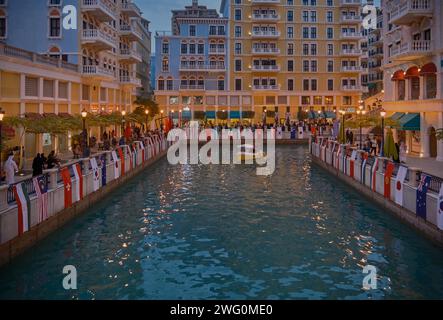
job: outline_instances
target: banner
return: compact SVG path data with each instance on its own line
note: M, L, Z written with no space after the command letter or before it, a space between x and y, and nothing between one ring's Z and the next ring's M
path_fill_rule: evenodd
M353 178L354 178L355 174L355 163L357 156L357 151L355 150L353 150L350 161L350 177Z
M431 177L427 175L422 173L420 183L417 190L416 195L416 215L426 220L427 216L427 194L431 181Z
M395 169L395 167L393 163L389 161L387 164L385 173L384 178L384 197L388 199L390 199L391 195L391 181L394 169Z
M125 159L123 151L121 147L117 149L121 163L120 162L121 170L120 176L124 176L125 172Z
M71 207L73 202L72 201L72 185L71 176L68 168L66 167L61 170L61 174L63 179L64 187L64 207L65 209Z
M48 211L48 188L46 178L47 180L46 176L41 176L33 178L33 183L35 191L37 196L38 214L38 223L40 223L48 219L49 218Z
M371 168L371 187L373 191L376 191L376 180L377 172L379 164L379 159L377 158L375 158L375 160Z
M443 183L440 190L438 201L437 204L438 204L437 215L437 225L440 230L443 230Z
M73 165L73 169L75 178L77 182L76 185L76 187L74 191L75 195L75 201L81 201L79 200L83 199L83 177L81 167L79 163Z
M93 188L93 192L95 192L99 190L100 186L100 181L99 170L97 162L95 157L94 157L90 159L91 168L92 170Z
M395 201L398 205L403 206L403 202L404 184L408 169L401 165L397 174L396 181L395 186L396 184L395 191Z
M106 156L107 155L103 154L100 159L101 163L102 179L102 186L106 186L107 184L107 169L106 160Z
M117 153L114 151L111 152L114 165L114 179L118 179L120 175L119 165L118 160Z
M30 214L31 210L30 199L27 191L24 187L24 183L19 183L13 187L15 198L18 208L18 235L21 235L26 232L30 230Z

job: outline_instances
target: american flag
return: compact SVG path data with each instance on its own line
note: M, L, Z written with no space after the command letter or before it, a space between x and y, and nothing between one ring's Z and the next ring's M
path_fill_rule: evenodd
M423 174L421 176L420 183L417 189L416 198L416 214L426 220L427 214L427 194L431 181L431 177L427 175Z
M46 176L40 176L33 178L33 182L35 191L37 196L38 210L38 223L40 223L44 221L49 218L48 215L48 187L46 179Z

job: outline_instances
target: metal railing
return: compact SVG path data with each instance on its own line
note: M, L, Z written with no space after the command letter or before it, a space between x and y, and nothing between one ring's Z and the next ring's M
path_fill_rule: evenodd
M10 204L16 202L14 191L14 186L18 185L19 184L23 184L24 188L28 194L30 196L36 194L35 188L33 182L33 178L30 178L16 183L12 185L10 185L7 191L7 203ZM48 175L47 173L42 175L45 177L45 182L46 186L48 186L49 180L49 173Z

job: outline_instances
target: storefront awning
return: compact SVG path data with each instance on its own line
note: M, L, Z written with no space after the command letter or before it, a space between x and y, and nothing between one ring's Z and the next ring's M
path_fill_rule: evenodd
M326 113L325 111L326 118L329 119L336 119L336 113L331 111L327 111Z
M214 111L206 111L206 118L209 119L216 119L216 112Z
M418 113L408 113L398 119L399 124L399 128L400 130L411 131L420 131L420 114Z
M398 121L399 119L405 115L406 114L401 112L397 112L393 114L390 118L390 119L394 121Z
M240 112L238 111L230 111L230 119L240 119Z

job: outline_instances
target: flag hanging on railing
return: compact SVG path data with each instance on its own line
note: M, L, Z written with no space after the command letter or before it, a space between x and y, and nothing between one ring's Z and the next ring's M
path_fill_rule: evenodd
M355 163L357 156L357 151L355 150L353 150L352 153L350 160L350 177L353 178L355 177Z
M416 215L426 220L427 216L427 194L431 181L431 177L427 175L422 173L419 185L417 189L416 196L417 200L416 201Z
M93 187L93 191L95 192L99 190L100 186L100 179L98 165L95 157L94 157L90 159L91 169L92 169Z
M365 184L366 182L366 166L368 158L368 154L369 153L365 152L362 155L361 175L361 179L360 180L362 184Z
M438 201L437 204L438 204L437 215L437 225L440 230L443 230L443 183L440 190Z
M142 153L142 162L143 164L146 160L146 153L144 144L141 140L140 145L140 146Z
M391 181L394 169L395 169L395 167L393 163L389 161L387 164L385 173L384 178L384 197L388 199L390 199L391 195Z
M100 159L101 161L102 180L102 186L106 186L107 184L107 169L106 156L107 155L103 154Z
M339 171L340 159L341 147L339 144L338 147L337 151L335 155L335 165L336 169L338 169Z
M22 235L25 232L29 231L31 223L30 221L31 219L30 215L31 211L30 199L27 191L25 187L24 188L24 183L19 183L13 187L13 189L18 208L18 235Z
M377 158L375 158L375 160L372 165L371 168L371 187L373 191L376 191L376 182L377 172L379 164L379 159Z
M64 185L64 209L68 208L72 206L72 185L71 176L68 168L66 167L61 170L61 173Z
M47 180L46 176L41 176L33 178L33 183L35 191L37 196L38 216L38 223L40 223L48 219L48 193Z
M76 185L74 192L75 194L75 201L79 201L83 199L83 177L81 167L79 163L77 163L72 166L74 173L75 178L77 182Z
M133 154L131 150L131 146L129 144L127 147L128 152L128 156L130 165L130 170L132 170L134 166L133 161Z
M132 145L133 149L133 159L134 167L138 166L138 152L136 143L135 143Z
M407 168L403 166L400 166L400 167L397 174L395 185L395 201L398 205L403 206L403 202L404 184L407 173Z
M116 150L118 151L121 163L120 164L121 168L121 172L120 175L123 176L124 176L125 172L125 159L123 151L121 147Z
M114 171L114 178L117 179L118 179L120 175L119 164L117 154L115 151L112 151L112 155Z
M343 149L342 157L343 155L343 161L342 159L343 163L342 168L343 173L347 174L347 150L345 146Z

